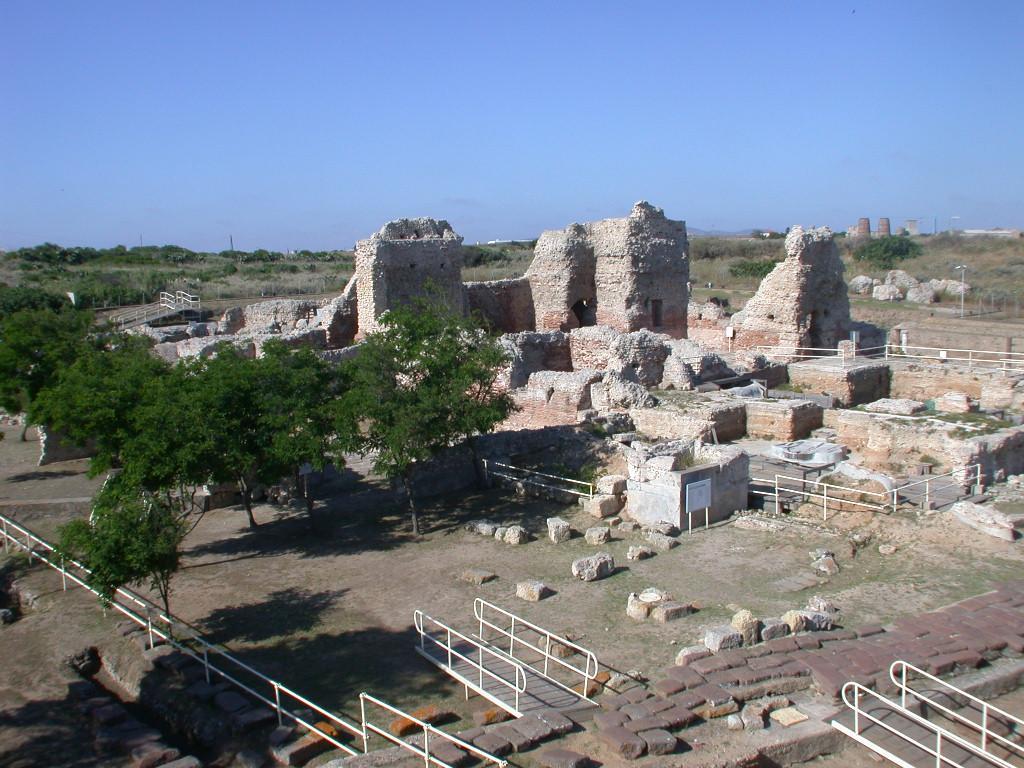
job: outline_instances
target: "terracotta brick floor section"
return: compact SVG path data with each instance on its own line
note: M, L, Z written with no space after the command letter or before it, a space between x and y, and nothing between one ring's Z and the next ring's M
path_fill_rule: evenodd
M889 677L889 666L899 659L939 676L980 666L1003 655L1019 657L1024 653L1024 580L1000 584L996 590L942 609L898 620L888 627L874 626L809 633L775 639L755 646L721 652L686 666L672 666L647 690L638 687L617 695L602 697L601 706L605 713L595 718L595 728L630 730L631 721L644 728L657 726L675 731L696 721L698 717L716 717L736 711L746 700L810 689L837 700L843 685L851 679L885 694L896 691Z

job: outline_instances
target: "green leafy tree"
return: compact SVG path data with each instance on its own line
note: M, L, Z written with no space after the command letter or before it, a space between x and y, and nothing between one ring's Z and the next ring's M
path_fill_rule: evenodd
M125 586L146 585L158 593L166 614L170 614L171 581L180 564L180 549L186 528L180 517L157 496L149 493L123 475L109 479L94 500L93 512L89 520L75 520L60 529L61 552L81 563L92 572L90 583L106 601L111 600L118 589Z
M304 463L321 470L328 461L341 462L341 445L352 442L344 436L346 420L336 415L337 380L330 367L309 349L289 350L281 341L273 340L265 345L261 358L251 360L229 345L218 346L216 355L205 362L197 374L196 402L200 407L211 436L212 475L215 480L236 482L241 492L250 527L257 526L252 510L252 491L257 484L271 484L286 476L296 475ZM307 491L306 505L312 516L313 502Z
M438 301L422 300L411 306L395 308L381 317L382 328L368 336L349 372L351 379L343 413L356 414L362 426L361 439L363 450L375 452L375 469L403 486L414 532L418 536L420 528L412 481L415 468L452 444L491 430L515 408L509 395L495 385L498 372L506 358L501 346L471 320L454 313Z
M898 262L917 257L922 250L920 245L908 237L896 236L889 236L868 241L855 248L852 255L855 260L866 262L879 269L892 269Z
M137 435L136 412L155 381L169 373L169 365L152 355L149 340L138 336L118 335L108 339L109 346L104 348L85 347L74 362L58 371L53 382L38 393L31 409L33 420L56 428L77 445L93 444L97 450L90 463L91 474L96 475L120 464L122 451L126 443ZM176 415L169 404L164 409L168 418Z
M28 415L20 439L25 440L25 430L30 423L39 423L34 419L32 410L36 397L43 388L55 382L59 371L72 364L91 342L88 337L92 328L91 314L70 310L56 312L49 310L26 310L14 313L0 320L0 406L9 412L23 412Z

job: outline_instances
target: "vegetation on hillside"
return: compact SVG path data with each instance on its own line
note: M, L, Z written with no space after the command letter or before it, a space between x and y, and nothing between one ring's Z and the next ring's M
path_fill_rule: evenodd
M922 246L907 236L890 236L869 240L858 245L853 249L852 254L853 259L858 262L864 262L876 268L883 269L892 269L900 262L917 257L922 253Z

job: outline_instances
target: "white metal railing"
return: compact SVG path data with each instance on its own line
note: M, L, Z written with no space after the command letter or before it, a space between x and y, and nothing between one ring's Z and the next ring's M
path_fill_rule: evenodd
M167 291L160 291L158 301L112 316L111 320L121 329L183 310L197 310L201 308L200 296L177 290L174 294Z
M755 351L769 358L782 358L787 361L800 360L838 361L843 369L858 358L883 356L887 345L856 349L849 352L846 347L830 348L796 347L760 345L753 347Z
M892 490L893 506L897 504L900 496L909 497L907 490L924 485L924 496L923 509L931 509L932 496L933 492L951 488L960 488L962 496L964 487L970 488L973 493L980 493L983 489L983 483L980 464L974 464L938 475L929 475L915 481L911 481ZM948 482L935 489L934 482L948 478ZM913 499L908 499L913 503Z
M900 691L902 708L906 708L908 696L924 703L978 734L978 748L987 753L992 745L996 745L1019 757L1024 757L1024 746L992 730L990 726L994 719L1009 729L1024 734L1024 720L1013 715L904 661L895 661L890 667L890 678ZM971 702L980 713L980 722L976 722L959 711L945 705L931 697L929 693L941 693L958 702ZM911 674L917 679L926 679L940 690L927 692L914 689L907 673Z
M482 461L485 474L538 487L563 492L590 499L594 497L594 484L592 483L518 467L486 459ZM574 488L561 488L534 478L542 478L578 486L584 490L578 490Z
M823 509L823 519L827 521L830 500L837 509L843 505L851 505L875 511L886 511L893 498L892 492L877 492L858 489L823 482L819 480L775 474L773 479L750 477L751 483L760 483L774 486L772 491L763 491L751 490L752 493L765 496L774 497L778 510L780 492L799 494L805 499L820 499ZM845 494L865 496L880 499L876 502L859 500L855 498L848 498ZM799 484L799 488L785 485L787 481Z
M453 766L431 754L431 739L435 744L439 741L446 742L489 764L503 768L509 764L506 760L484 751L461 739L440 730L429 724L364 692L360 696L361 717L364 729L363 740L364 754L369 752L369 736L371 732L377 734L424 759L424 765L428 768L433 765L443 768L453 768ZM373 723L367 713L367 704L371 704L395 716L404 718L413 723L420 729L423 741L422 745L406 740L384 728Z
M479 623L479 638L485 642L490 642L485 633L485 627L494 631L503 638L508 640L508 655L525 664L556 686L585 700L592 701L589 695L590 684L599 672L598 660L593 652L561 636L555 634L481 598L475 598L474 603L474 615ZM581 676L581 690L578 691L553 677L551 663L575 676ZM516 645L541 654L543 661L541 668L515 655ZM582 667L551 653L553 647L562 646L585 659ZM517 628L529 630L540 637L539 643L535 644L515 633ZM498 614L496 618L507 619L509 623L508 628L489 619L485 615L488 611Z
M933 758L935 768L973 768L977 764L972 758L977 757L1001 768L1015 768L1012 764L980 749L966 740L907 709L866 687L851 681L842 686L842 700L853 711L853 729L833 718L830 725L903 768L920 768L921 762L910 762L888 750L862 731L862 719L881 728ZM927 732L928 743L903 731L895 724L873 714L862 706L862 701L865 697L882 703L886 710L895 713ZM949 752L951 747L957 747L968 753L970 764L966 765Z
M525 668L520 662L432 617L417 609L414 613L414 625L420 637L420 645L416 650L430 662L445 670L466 686L517 717L521 716L520 697L526 691L527 681ZM475 681L458 671L453 664L456 660L466 663L475 673ZM488 661L494 661L512 675L512 680L488 668ZM425 645L428 641L441 650L445 658L445 664L429 651ZM467 645L475 658L456 649L453 643L453 638ZM494 690L513 696L512 705L502 699ZM497 685L490 690L486 689L489 681ZM442 634L443 638L437 637L434 633ZM429 622L431 629L425 627Z
M905 344L886 344L885 351L885 358L925 359L951 362L966 363L970 369L976 366L1009 370L1024 370L1024 353L1005 351L931 347L927 347Z
M285 717L309 729L334 746L349 755L359 754L348 745L288 709L285 705L295 702L314 711L318 715L351 735L363 738L363 729L344 718L323 708L235 657L224 647L206 641L198 630L177 617L167 614L157 605L126 588L120 588L110 597L109 606L146 629L152 645L158 637L203 665L207 683L215 673L275 710L280 724ZM51 544L5 515L0 514L0 535L3 539L5 554L11 544L27 552L30 560L37 558L61 573L65 591L69 580L101 597L100 592L88 584L89 569L75 561L63 558ZM247 674L269 687L267 695L254 689L255 684L240 679L241 672Z

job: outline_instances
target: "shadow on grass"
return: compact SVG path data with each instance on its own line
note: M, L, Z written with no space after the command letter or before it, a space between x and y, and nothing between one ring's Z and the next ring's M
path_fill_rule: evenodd
M0 768L35 768L39 766L61 766L65 768L94 768L108 763L98 758L92 746L91 728L84 715L77 714L77 699L69 695L62 700L30 701L17 708L11 708L0 711L0 739L7 729L23 737L23 741L14 751L0 747Z
M217 608L199 622L208 640L229 645L236 641L259 643L277 637L311 630L319 624L321 614L330 608L346 593L346 589L315 592L299 588L289 588L271 593L262 603Z
M9 476L6 481L14 483L43 480L49 480L57 478L85 475L85 470L37 470Z
M413 626L398 630L373 627L335 633L325 633L309 637L287 638L255 647L233 648L232 655L319 704L344 713L359 720L359 693L364 691L402 708L414 708L428 701L437 701L461 692L461 688L439 670L420 657L414 650L419 640Z

